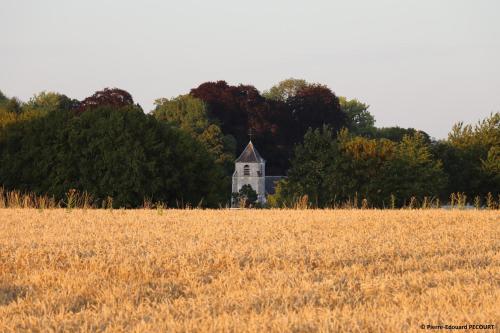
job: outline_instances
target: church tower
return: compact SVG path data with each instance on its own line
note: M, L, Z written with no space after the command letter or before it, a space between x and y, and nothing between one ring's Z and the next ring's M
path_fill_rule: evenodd
M263 159L255 148L252 142L250 141L244 150L235 162L235 170L232 179L232 192L234 193L239 192L243 185L250 185L257 194L257 202L264 204L266 203L266 195L265 160ZM231 202L232 207L237 206L237 203Z

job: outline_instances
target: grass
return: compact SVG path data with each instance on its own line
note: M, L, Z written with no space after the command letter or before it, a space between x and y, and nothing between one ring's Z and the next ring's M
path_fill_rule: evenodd
M496 324L500 326L500 216L498 211L477 210L213 210L130 210L0 209L0 332L34 331L183 332L199 331L262 332L339 332L354 331L387 332L421 332L420 325Z

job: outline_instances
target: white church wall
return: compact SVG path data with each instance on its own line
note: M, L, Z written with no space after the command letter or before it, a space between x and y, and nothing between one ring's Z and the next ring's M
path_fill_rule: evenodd
M256 192L258 196L258 200L261 204L266 202L265 193L265 163L236 163L235 169L235 173L233 175L232 192L239 192L242 187L247 184L251 186ZM249 175L245 175L244 172L245 166L248 166L249 170Z
M235 163L235 172L233 173L232 184L232 192L235 193L239 192L244 185L250 185L257 194L257 198L258 202L264 204L266 201L266 191L265 187L266 183L265 179L265 161L259 154L253 145L251 141L250 141ZM232 205L236 205L237 203L232 202Z

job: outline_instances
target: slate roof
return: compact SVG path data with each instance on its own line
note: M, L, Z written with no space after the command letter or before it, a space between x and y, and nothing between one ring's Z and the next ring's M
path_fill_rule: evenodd
M260 155L256 149L251 141L250 141L244 150L235 162L238 163L262 163L266 161L260 156Z

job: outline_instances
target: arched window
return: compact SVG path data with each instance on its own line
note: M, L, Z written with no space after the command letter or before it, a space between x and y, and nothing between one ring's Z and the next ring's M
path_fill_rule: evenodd
M249 165L245 165L243 169L243 172L244 176L250 176L250 169Z

